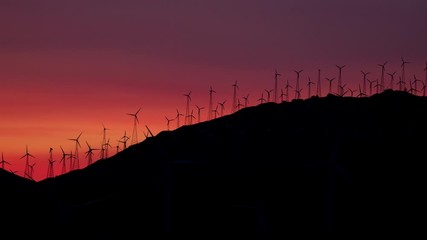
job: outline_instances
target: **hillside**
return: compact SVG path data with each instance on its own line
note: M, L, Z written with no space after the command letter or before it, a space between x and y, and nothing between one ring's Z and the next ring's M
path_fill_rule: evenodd
M27 226L39 226L31 235L56 238L48 229L53 229L69 237L83 236L94 239L114 239L132 236L142 238L154 235L160 239L177 239L181 237L198 239L231 237L242 239L282 239L296 234L321 236L366 234L371 233L390 236L399 233L414 233L425 234L422 220L426 198L423 193L426 181L424 162L427 131L427 98L411 95L405 92L386 91L368 98L339 97L332 95L276 104L268 103L243 109L233 114L209 121L162 132L107 159L98 161L86 168L35 183L25 183L28 194L24 199L35 208L26 209L27 219L35 219ZM23 202L8 201L10 210L22 208ZM8 193L6 199L20 191L21 186L14 185ZM0 184L5 179L0 174Z

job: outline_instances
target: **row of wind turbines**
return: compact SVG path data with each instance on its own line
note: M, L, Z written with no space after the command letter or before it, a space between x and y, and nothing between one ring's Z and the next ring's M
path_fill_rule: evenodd
M372 79L368 78L371 72L360 70L362 76L358 84L358 89L347 88L347 84L343 84L342 73L346 65L336 65L338 72L338 77L335 91L333 87L333 83L336 77L328 77L322 78L320 68L317 72L317 81L313 82L309 76L306 84L307 94L307 98L314 96L322 97L322 80L326 80L328 85L328 90L327 94L333 94L338 96L363 97L367 97L385 90L390 89L394 90L396 86L399 91L405 91L415 95L419 95L426 96L427 86L427 61L424 68L425 78L423 82L413 74L413 78L410 77L407 83L405 66L410 63L401 57L401 72L398 77L399 81L395 82L396 71L390 72L386 72L387 61L376 65L381 68L380 79ZM274 89L263 89L257 101L261 104L269 102L273 102L277 103L287 101L294 99L301 99L304 87L300 87L302 70L292 70L296 74L295 83L292 87L288 78L281 89L279 86L279 77L283 76L275 68L274 75ZM181 116L185 119L183 125L190 125L196 122L198 123L202 121L201 113L206 107L195 104L193 109L190 103L192 100L191 95L192 91L182 95L185 97L185 113L183 114L177 108L174 117L170 118L165 115L167 131L171 130L171 122L176 121L176 128L181 127ZM80 160L79 151L82 147L80 142L80 138L83 132L76 137L67 139L75 142L74 150L66 151L60 146L62 156L59 161L61 165L61 174L80 168ZM99 148L93 148L86 140L87 150L85 153L86 163L86 167L94 162L94 151L99 151L99 159L109 158L109 149L112 148L109 137L107 139L107 131L110 130L103 125L102 136L102 140ZM116 153L127 148L129 139L131 145L138 143L138 128L139 122L138 115L142 109L140 107L135 113L125 113L133 118L133 128L131 136L127 136L126 131L122 137L117 140ZM226 100L225 100L214 105L213 96L216 92L210 85L209 92L209 100L206 119L207 121L226 115L225 106ZM233 113L249 106L249 94L239 98L237 94L239 86L236 80L232 85L233 93L230 113ZM34 169L36 162L30 163L30 159L35 159L26 146L25 154L19 159L25 159L25 168L23 176L33 180ZM55 176L53 154L53 150L52 146L49 150L49 155L47 173L46 177L50 178ZM1 168L5 169L5 165L12 165L4 157L2 152L2 159L0 163ZM154 136L150 129L145 125L147 132L144 132L145 137ZM389 81L386 84L386 73L389 77ZM294 97L291 98L291 89L293 89ZM418 82L422 85L421 89L418 88ZM16 175L17 171L8 170ZM194 111L198 114L195 116ZM312 87L316 84L316 88Z

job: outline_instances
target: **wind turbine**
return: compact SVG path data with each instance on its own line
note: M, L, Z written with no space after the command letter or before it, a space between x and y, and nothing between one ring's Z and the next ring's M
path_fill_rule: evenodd
M326 78L326 79L329 83L329 90L328 94L331 94L332 92L332 82L336 79L334 78Z
M169 132L170 128L170 122L174 120L175 119L170 119L166 116L165 116L167 123L167 129Z
M29 170L28 177L29 179L34 180L33 178L34 168L35 164L36 166L36 162L35 162L31 165L29 165L29 169L28 172Z
M385 66L387 63L387 61L382 64L378 64L378 66L380 66L382 70L381 73L381 79L380 81L381 89L383 92L385 84L384 81Z
M289 79L287 79L285 87L286 93L286 101L289 102L289 88L293 88L292 87L289 83Z
M363 75L363 93L366 94L366 83L367 75L371 73L370 72L366 72L362 71L361 72Z
M191 90L188 94L184 94L184 95L186 98L186 105L185 116L184 114L185 118L184 125L187 125L188 123L188 117L190 113L190 112L189 108L190 109L189 105L191 100Z
M244 98L243 96L244 102L244 107L246 108L248 106L249 100L249 94L247 94Z
M275 80L274 91L274 102L277 103L277 92L278 86L277 88L278 81L278 77L282 75L279 73L278 73L277 69L275 69L275 73L274 76Z
M342 85L342 69L347 65L341 65L343 66L336 65L337 69L338 67L339 73L338 83L338 87L337 91L338 95L343 95L343 88L341 87Z
M236 101L237 95L237 90L239 87L237 83L237 79L233 85L232 84L233 88L233 100L231 112L233 113L236 111L237 99Z
M220 105L220 116L223 116L224 110L225 107L224 106L225 102L226 104L226 100L222 101L224 102L217 103Z
M126 135L126 131L125 129L124 136L118 141L121 143L123 143L123 149L126 149L127 147L127 142L130 138Z
M241 108L242 107L245 105L241 104L240 99L237 99L237 110L239 111Z
M270 102L270 97L271 93L274 89L269 90L265 89L264 89L267 94L267 102Z
M71 169L69 170L79 169L79 157L78 148L81 147L79 140L79 139L82 134L82 131L78 136L78 137L73 139L69 139L67 140L75 141L75 147L74 158L75 160L71 166Z
M310 77L308 77L308 85L307 83L308 89L308 98L312 97L311 96L311 85L315 84L316 83L312 82Z
M205 109L205 107L201 107L197 105L195 105L197 109L197 116L199 117L197 117L199 124L201 121L201 110Z
M210 87L209 94L209 100L208 115L208 120L211 120L212 118L212 113L213 111L212 106L213 108L212 103L213 96L212 98L213 93L217 93L211 88L213 87Z
M283 91L283 89L279 89L281 90L281 93L279 97L280 97L281 102L284 102L284 96L286 96L286 95Z
M390 89L393 90L394 80L394 76L396 72L392 72L394 73L387 73L390 77Z
M29 176L30 172L29 171L29 157L36 158L28 152L28 145L26 145L26 151L25 155L23 155L20 159L24 158L25 156L26 160L24 174L24 176Z
M191 112L188 117L189 119L189 123L191 126L193 119L195 119L194 114L193 115L194 110L192 108Z
M402 71L401 80L404 86L405 84L406 86L405 73L405 65L411 63L409 62L404 60L402 56L401 59L402 64L401 62ZM401 91L404 89L398 89ZM400 87L402 86L401 84Z
M91 165L93 161L93 151L96 150L101 150L99 149L95 149L91 148L90 144L86 141L86 143L88 147L88 151L86 153L86 157L88 161L87 162L87 166Z
M103 125L103 137L101 145L102 150L101 150L100 154L100 158L103 159L104 159L104 150L103 146L105 145L106 141L106 131L108 130L112 130L110 129L109 129L104 126L104 123Z
M304 70L298 70L300 71L295 70L294 71L297 75L296 81L295 94L295 99L299 99L300 93L299 83L300 73Z
M150 135L150 137L154 137L154 135L147 125L145 125L146 128L148 132L148 135Z
M133 129L131 137L131 145L138 143L138 133L137 128L139 121L137 114L140 112L141 108L139 108L134 114L130 113L127 113L127 115L133 116L134 121L133 122Z
M262 93L260 98L257 100L261 102L259 103L262 104L266 101L264 97L263 98L263 93Z
M47 174L47 178L53 178L54 176L54 167L53 165L55 161L53 160L53 156L52 154L53 148L50 148L49 151L48 167Z
M177 128L181 127L180 126L180 117L183 116L184 116L184 115L180 113L178 109L176 110L177 114L175 119L177 120Z
M60 161L60 164L62 161L62 167L61 174L65 174L66 172L66 156L67 156L69 155L65 153L61 145L60 148L62 152L62 157Z
M416 78L416 76L414 73L413 77L414 75L414 82L413 80L414 84L415 94L415 96L418 91L417 86L417 82L421 82L421 80Z
M8 161L4 160L3 151L2 154L2 159L0 163L2 167L3 170L5 168L5 164L9 164L10 166L10 163Z
M109 142L110 138L109 140L109 137L107 141L104 145L105 148L103 148L105 152L105 158L108 158L109 154L108 153L108 149L113 147L111 145Z
M321 97L321 71L322 70L318 69L318 73L317 86L317 96Z
M218 114L218 104L214 110L213 109L214 115L214 119L216 119Z

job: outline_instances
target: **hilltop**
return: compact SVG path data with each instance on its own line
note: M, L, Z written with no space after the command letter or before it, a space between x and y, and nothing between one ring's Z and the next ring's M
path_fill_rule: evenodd
M0 184L11 186L2 201L7 201L10 210L26 215L25 219L35 219L44 216L47 220L32 222L42 225L32 234L54 239L47 226L70 237L84 236L90 238L114 239L125 236L147 237L153 235L160 239L231 237L250 239L282 239L296 234L321 236L366 234L371 233L390 236L397 233L423 233L424 227L420 220L424 215L422 208L426 201L423 192L426 180L424 164L427 129L427 98L403 92L388 90L382 93L366 98L341 97L332 95L276 104L272 102L242 109L234 114L170 131L163 131L107 159L100 160L85 168L35 183L16 177L7 179L0 171ZM26 190L25 200L14 202L22 188ZM22 209L26 202L35 207Z

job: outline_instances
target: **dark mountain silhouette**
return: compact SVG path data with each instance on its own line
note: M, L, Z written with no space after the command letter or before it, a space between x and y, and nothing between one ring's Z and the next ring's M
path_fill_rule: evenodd
M398 234L424 235L425 197L425 151L427 132L427 98L412 95L405 92L389 90L368 98L339 97L332 95L276 104L268 103L246 108L227 116L170 131L164 131L107 159L100 160L85 168L35 183L0 172L0 187L9 186L0 201L7 202L9 211L23 214L19 224L23 228L35 228L34 232L18 232L20 236L29 235L55 239L60 238L83 237L91 239L124 239L128 238L153 239L203 239L212 238L257 239L281 239L294 236L314 236L321 237L366 235L391 236ZM3 217L1 221L10 226L16 224Z

